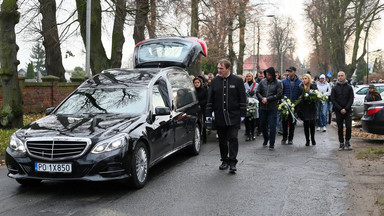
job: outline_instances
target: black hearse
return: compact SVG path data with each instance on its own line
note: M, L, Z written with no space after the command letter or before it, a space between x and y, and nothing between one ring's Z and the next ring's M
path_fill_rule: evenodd
M6 150L6 164L9 171L8 176L15 179L21 184L36 184L44 180L78 180L99 181L129 179L133 186L137 188L143 187L147 180L149 168L173 153L184 148L189 148L194 155L198 154L200 149L200 126L197 114L199 108L194 86L188 74L185 70L200 55L207 55L207 48L204 42L196 38L171 37L146 40L136 45L134 55L134 69L110 69L92 77L83 83L63 101L57 107L47 110L47 116L36 121L20 129L13 134Z

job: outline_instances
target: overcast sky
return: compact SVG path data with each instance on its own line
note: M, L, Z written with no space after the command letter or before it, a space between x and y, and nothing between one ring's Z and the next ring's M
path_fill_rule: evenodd
M297 46L294 54L302 61L307 58L308 55L311 51L311 47L310 43L307 39L309 38L305 30L306 22L304 18L303 4L304 0L269 0L276 5L265 11L265 15L273 14L278 16L281 15L289 16L295 20L295 35L297 39ZM85 58L84 51L85 49L80 36L78 36L77 39L73 38L64 42L61 46L63 57L63 63L66 70L73 70L76 66L80 66L84 68L85 62ZM17 42L20 48L18 55L20 62L19 68L26 68L27 63L30 61L30 51L34 43L23 40L23 35L17 35ZM134 42L132 38L133 32L132 28L127 27L124 33L125 33L126 41L124 45L123 58L123 67L131 67L131 58L133 51ZM384 32L384 28L380 28L375 35L371 34L369 48L372 50L380 49L384 50ZM104 45L108 56L110 55L110 31L103 38ZM265 38L262 37L260 53L263 54L269 54L269 50ZM65 58L65 51L69 50L76 56ZM70 7L74 7L74 4L70 5L65 8L70 12ZM382 21L379 26L384 26ZM249 45L247 49L251 49ZM57 20L60 21L60 16ZM249 51L247 55L251 54Z

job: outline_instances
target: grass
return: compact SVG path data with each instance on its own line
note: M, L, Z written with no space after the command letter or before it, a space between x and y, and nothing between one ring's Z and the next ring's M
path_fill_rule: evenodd
M15 128L17 129L1 129L0 127L0 155L5 155L5 150L8 145L10 138L13 133L19 129ZM23 118L23 122L24 126L29 124L32 122L45 116L45 114L25 114Z
M363 159L374 160L378 159L382 157L384 153L384 148L371 148L358 152L357 158L359 159Z

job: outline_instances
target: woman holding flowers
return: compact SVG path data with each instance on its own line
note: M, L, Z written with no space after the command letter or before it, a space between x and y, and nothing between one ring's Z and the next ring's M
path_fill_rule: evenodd
M246 141L255 140L254 131L255 133L255 127L257 126L259 118L258 107L258 101L256 96L256 92L258 87L258 83L255 82L253 75L250 71L246 75L246 82L244 83L247 100L247 113L246 117L244 121L246 129Z
M308 74L304 74L303 77L301 85L299 86L301 94L299 98L300 100L299 108L299 112L298 113L300 118L303 120L304 124L304 129L306 141L306 146L310 146L310 141L309 132L310 130L312 145L316 145L315 136L315 131L316 113L317 109L316 106L316 102L319 100L317 92L317 88L316 84L313 84L312 81L311 76Z

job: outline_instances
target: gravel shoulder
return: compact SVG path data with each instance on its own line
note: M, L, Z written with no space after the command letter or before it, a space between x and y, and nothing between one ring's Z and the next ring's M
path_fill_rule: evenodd
M352 151L339 151L334 155L343 168L345 177L349 183L347 194L348 200L351 205L351 212L355 215L364 215L375 216L384 215L384 157L375 160L361 159L357 158L358 153L370 148L383 148L384 139L381 137L370 138L373 136L362 136L365 138L356 137L356 134L361 134L358 128L354 128L353 136L351 142L353 149ZM336 130L338 129L334 126Z

